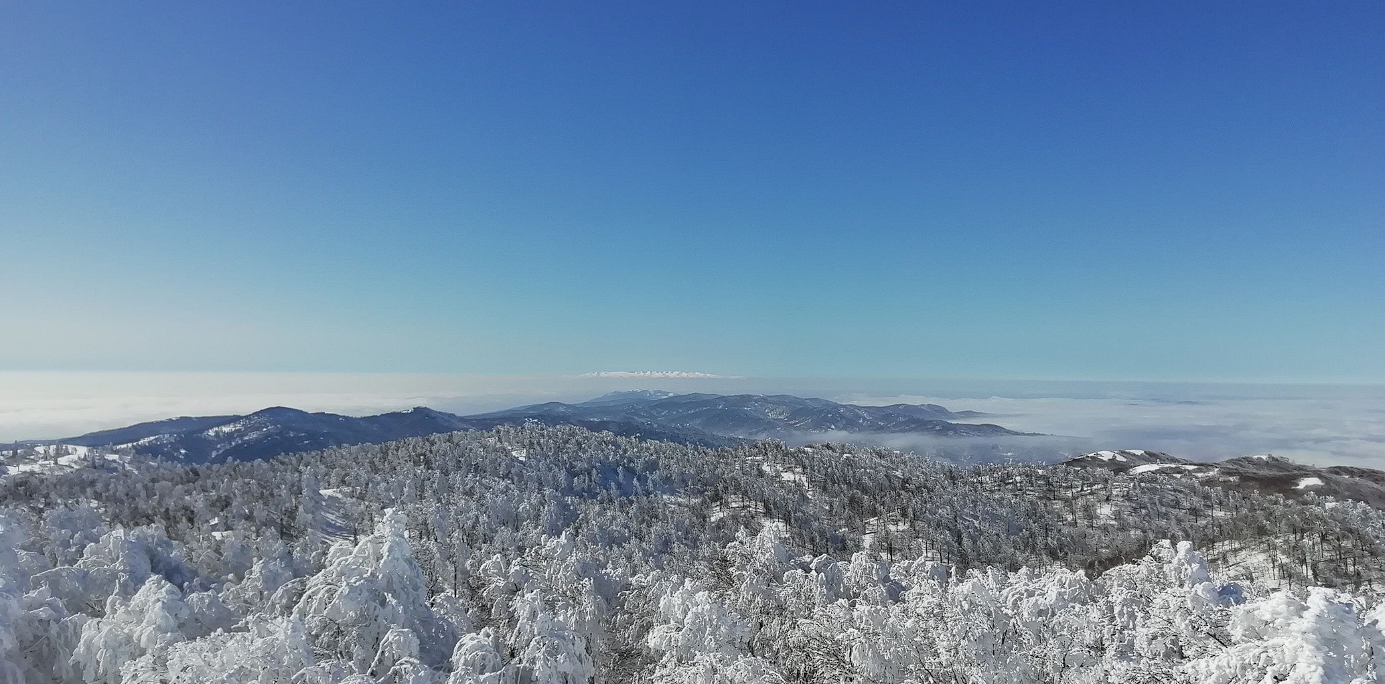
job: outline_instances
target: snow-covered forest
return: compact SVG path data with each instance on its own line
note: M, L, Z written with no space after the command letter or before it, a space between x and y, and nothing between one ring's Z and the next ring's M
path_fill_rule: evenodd
M92 460L93 467L0 476L0 683L207 683L533 684L596 682L1013 682L1385 682L1385 514L1364 504L1236 492L1160 475L1032 465L955 466L887 450L828 445L792 448L773 441L716 449L632 439L570 427L527 426L442 435L257 461L206 466Z

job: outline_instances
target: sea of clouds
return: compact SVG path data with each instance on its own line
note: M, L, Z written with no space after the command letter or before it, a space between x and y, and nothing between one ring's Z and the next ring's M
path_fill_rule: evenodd
M1196 460L1219 460L1237 456L1269 453L1319 465L1352 465L1385 468L1385 389L1375 387L1195 386L1180 399L1160 398L1125 392L1120 396L1021 396L955 397L930 395L844 396L838 399L864 404L939 403L955 410L969 409L987 413L986 420L1015 430L1071 437L1071 445L1083 449L1143 449L1161 451ZM1160 386L1160 395L1169 388Z

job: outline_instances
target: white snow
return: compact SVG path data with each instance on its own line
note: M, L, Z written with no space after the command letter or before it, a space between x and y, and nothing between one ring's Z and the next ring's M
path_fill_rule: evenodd
M1321 486L1325 483L1318 477L1306 477L1301 479L1300 479L1295 488L1298 489L1304 489L1310 487Z
M1200 467L1192 464L1157 463L1155 464L1147 464L1135 467L1130 470L1130 474L1140 474L1153 472L1167 468L1180 468L1186 471L1190 471Z
M212 436L220 436L246 428L244 421L234 421L232 422L210 428L205 431L205 434Z
M21 473L52 473L77 469L90 462L94 458L100 458L111 461L122 462L122 457L117 454L101 452L93 448L79 445L55 444L57 445L34 445L16 461L11 456L6 459L11 461L5 465L5 472L11 475Z
M778 475L779 478L784 481L807 483L807 479L800 469L793 467L786 467L780 464L774 463L760 463L761 471L769 475Z
M1090 455L1102 460L1108 461L1125 462L1129 460L1124 454L1127 453L1141 455L1145 452L1141 451L1127 450L1120 451L1102 450L1090 454Z
M716 522L733 514L743 512L764 513L763 505L758 502L738 496L732 495L719 505L709 516L710 522Z

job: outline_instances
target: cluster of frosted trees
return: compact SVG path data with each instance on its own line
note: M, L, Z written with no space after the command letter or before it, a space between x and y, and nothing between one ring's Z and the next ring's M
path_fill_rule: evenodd
M886 451L824 446L795 450L773 443L713 450L619 438L572 428L528 427L442 436L215 467L153 465L134 471L23 475L0 480L0 682L187 682L575 684L579 682L1344 682L1385 682L1385 612L1373 587L1382 565L1382 515L1366 507L1235 494L1173 480L1022 466L957 469ZM1257 569L1254 577L1213 572L1198 545Z

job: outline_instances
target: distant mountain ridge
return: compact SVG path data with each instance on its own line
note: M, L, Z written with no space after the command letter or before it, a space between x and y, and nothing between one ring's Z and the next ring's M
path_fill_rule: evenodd
M344 445L380 443L435 434L521 424L570 425L627 436L712 447L732 445L761 438L797 438L797 442L841 440L843 434L921 432L942 437L1006 437L1026 435L996 425L957 423L945 419L971 418L981 414L951 411L938 405L859 406L788 395L675 394L659 391L616 392L579 403L547 402L466 417L422 407L358 418L275 406L245 415L182 417L90 433L78 437L44 442L49 445L66 445L64 453L38 451L7 466L10 473L55 471L89 464L105 468L121 467L115 456L98 456L104 450L129 456L195 463L253 460ZM1095 451L1067 459L1058 466L1106 470L1122 475L1171 477L1238 491L1282 494L1290 499L1315 495L1357 501L1385 510L1385 471L1349 466L1317 467L1269 455L1240 457L1218 462L1199 462L1156 451L1132 449Z
M674 394L645 391L611 393L586 402L574 404L555 402L525 406L473 416L479 418L530 416L557 416L568 418L649 422L744 438L780 438L808 433L930 433L945 436L1012 436L1021 434L996 425L955 423L951 421L975 419L984 414L973 412L953 412L939 405L898 404L887 406L862 406L788 395L760 395Z
M549 402L466 416L424 408L360 417L273 407L245 415L181 417L95 432L45 443L127 449L138 455L194 463L250 460L350 444L371 444L462 430L484 430L499 426L536 422L551 425L568 424L616 434L705 446L722 446L759 438L787 438L821 434L840 438L840 433L924 433L945 437L991 437L1024 435L996 425L951 422L981 416L974 412L954 412L937 405L858 406L789 395L752 395L678 394L654 390L615 392L580 403Z

